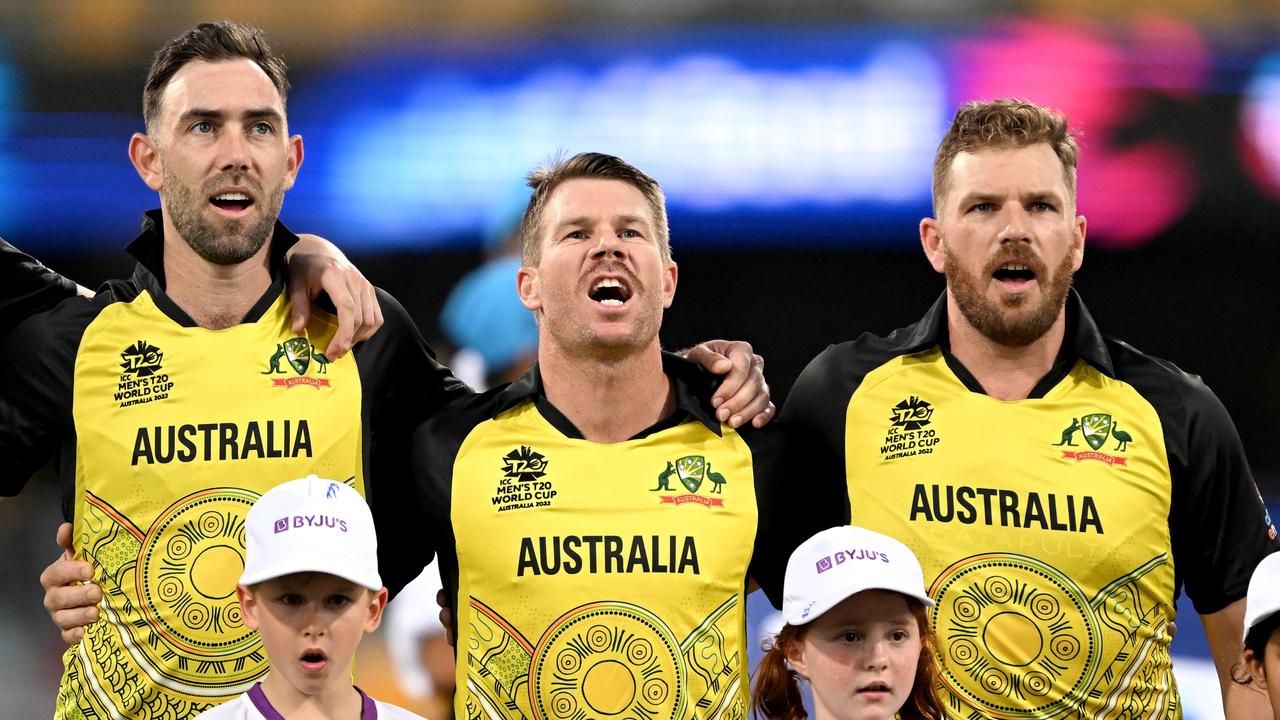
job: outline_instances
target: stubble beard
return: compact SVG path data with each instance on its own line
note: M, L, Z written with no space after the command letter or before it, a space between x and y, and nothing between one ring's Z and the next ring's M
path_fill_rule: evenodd
M655 299L647 292L647 288L635 275L620 267L609 266L601 270L605 272L620 272L627 275L633 290L633 297L643 303L659 303L658 308L640 312L631 332L620 335L601 335L588 323L563 323L544 314L541 320L549 333L561 347L575 355L598 361L606 361L622 359L648 346L657 338L661 323L662 311L660 298ZM576 301L576 297L562 297L557 305L567 308ZM585 292L583 288L575 286L571 292L579 296Z
M206 181L199 193L184 185L166 166L164 170L162 199L178 233L197 255L208 262L224 266L237 265L255 256L270 237L282 206L284 190L283 185L275 187L269 196L264 197L260 187L253 187L255 196L261 199L255 204L259 212L246 218L228 221L219 229L204 214L208 196L218 188L228 185L255 185L252 180L240 174L226 174Z
M946 281L958 308L969 324L993 342L1006 347L1024 347L1045 336L1060 315L1073 279L1073 256L1068 252L1050 277L1046 265L1031 250L1022 248L1002 253L985 267L980 275L968 272L948 248L944 248ZM984 294L994 270L1006 262L1021 263L1033 269L1037 279L1044 283L1040 301L1034 308L1023 308L1032 300L1026 295L1012 296L993 302Z

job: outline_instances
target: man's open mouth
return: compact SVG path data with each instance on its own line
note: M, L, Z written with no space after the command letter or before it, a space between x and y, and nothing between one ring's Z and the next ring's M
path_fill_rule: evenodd
M588 294L592 301L611 307L621 307L632 297L632 291L628 284L616 278L600 278L591 288Z
M241 212L249 209L254 203L253 199L247 194L240 192L224 192L213 196L210 200L212 204L221 209L236 212Z
M1036 273L1029 265L1011 262L1001 264L994 272L993 277L999 281L1032 281L1036 279Z

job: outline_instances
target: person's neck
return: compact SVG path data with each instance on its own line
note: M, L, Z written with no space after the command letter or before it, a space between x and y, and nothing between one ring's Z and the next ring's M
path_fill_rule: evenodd
M1064 309L1047 332L1028 345L1013 347L999 344L984 335L965 318L952 297L948 292L947 305L948 329L951 354L960 361L990 396L1003 401L1025 400L1042 378L1049 373L1057 359L1065 338L1066 318Z
M269 253L271 241L266 242L252 258L234 265L219 265L201 258L178 233L166 216L164 224L163 262L166 294L201 327L214 330L223 329L239 324L271 284Z
M270 672L262 682L262 689L271 705L281 716L290 720L361 720L364 703L359 693L349 682L349 673L336 673L333 686L316 695L307 695L297 690L281 673Z
M539 369L547 399L576 426L587 440L600 443L624 442L669 415L675 408L675 388L663 370L660 346L655 338L652 344L642 350L619 356L582 356L569 353L552 342L542 342L539 351Z

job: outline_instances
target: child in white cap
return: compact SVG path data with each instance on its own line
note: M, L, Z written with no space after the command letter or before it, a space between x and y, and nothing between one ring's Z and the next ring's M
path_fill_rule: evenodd
M281 484L262 495L246 515L246 563L237 591L244 624L260 633L270 666L267 676L243 695L199 715L197 720L305 720L313 718L340 720L423 720L419 715L374 700L352 685L352 660L361 638L378 627L389 596L377 568L377 543L370 508L351 486L313 476Z
M1267 692L1276 718L1280 720L1280 553L1273 553L1263 559L1255 569L1249 585L1246 603L1243 645L1243 664L1244 674L1236 673L1233 679L1242 684L1254 683Z
M769 720L802 720L807 716L796 678L807 680L812 690L816 720L887 720L897 715L904 720L937 720L944 715L933 691L935 683L932 642L926 608L934 604L923 587L923 574L917 558L904 544L892 538L860 527L844 526L824 530L800 545L790 556L784 580L783 616L786 622L759 665L753 697L754 710Z

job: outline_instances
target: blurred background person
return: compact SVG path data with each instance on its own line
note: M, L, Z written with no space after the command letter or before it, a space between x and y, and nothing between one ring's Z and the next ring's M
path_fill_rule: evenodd
M536 360L538 334L535 318L520 302L515 290L516 271L520 268L519 224L529 200L529 188L523 184L510 189L491 210L484 229L483 246L487 259L483 265L467 274L454 286L444 304L439 323L450 345L455 348L450 361L461 379L480 391L515 380Z

